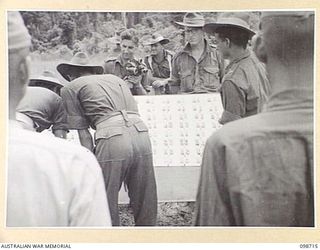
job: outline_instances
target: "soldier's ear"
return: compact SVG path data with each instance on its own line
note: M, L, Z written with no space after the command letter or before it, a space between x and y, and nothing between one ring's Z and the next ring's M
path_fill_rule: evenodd
M267 55L265 47L265 44L261 34L260 34L254 39L253 46L253 50L259 60L264 63L267 63Z
M31 60L30 56L27 56L21 60L18 66L18 78L20 83L22 83L24 88L28 85L29 78L30 74L30 68Z
M230 48L231 48L231 40L229 38L225 38L225 42L227 47Z

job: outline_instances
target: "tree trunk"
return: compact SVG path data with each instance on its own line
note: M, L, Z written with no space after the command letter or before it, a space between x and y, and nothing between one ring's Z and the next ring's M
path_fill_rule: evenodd
M127 28L127 15L126 14L128 13L125 12L121 12L121 16L122 22L125 28Z

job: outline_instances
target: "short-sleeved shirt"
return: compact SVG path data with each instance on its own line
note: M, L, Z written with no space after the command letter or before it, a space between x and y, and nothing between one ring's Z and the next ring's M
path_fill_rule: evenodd
M38 127L37 131L40 132L51 127L52 125L52 130L67 130L67 117L66 112L63 105L61 97L52 91L42 87L27 87L25 95L22 99L17 108L17 111L26 115L33 120L33 121Z
M255 56L254 57L248 49L244 54L234 60L226 67L225 74L222 80L221 91L222 102L224 109L224 111L220 120L220 123L224 124L228 122L255 114L261 111L268 97L270 90L269 81L267 77L266 71L262 65Z
M121 55L118 56L114 58L110 58L105 61L104 68L104 73L107 74L112 74L117 76L123 79L127 76L129 75L129 73L125 67L124 62L121 57Z
M117 76L124 80L129 76L133 74L127 70L124 62L120 54L118 57L114 58L107 59L104 64L104 73L107 74L112 74ZM145 88L147 87L148 83L147 74L143 73L140 75L142 76L141 81L141 85ZM137 94L133 87L131 86L129 86L131 91L133 95L136 95ZM133 59L131 60L139 64L139 60L135 59Z
M118 77L113 75L90 75L78 78L72 81L61 89L61 96L67 112L68 124L69 129L86 129L90 126L94 129L96 129L96 124L109 114L118 111L123 110L135 112L138 112L137 105L126 83Z
M205 40L205 46L204 51L197 63L196 59L191 55L191 49L190 44L187 44L183 50L177 53L173 59L172 70L172 80L170 84L172 86L178 86L179 88L178 93L196 92L215 92L219 90L221 83L221 79L223 75L224 68L222 59L218 54L215 48L210 46L207 40Z
M172 64L173 54L170 52L166 50L164 50L164 58L161 62L157 62L152 55L148 56L147 56L144 61L149 70L150 70L153 77L162 78L169 78L172 70Z
M111 226L111 221L105 188L101 169L94 155L83 147L69 143L67 141L45 135L32 132L21 128L14 121L10 121L9 128L7 192L7 217L6 226L11 227L102 227Z
M203 226L314 226L314 202L313 179L314 168L313 151L313 91L302 89L289 89L270 96L264 111L256 115L228 123L215 133L207 140L203 156L200 181L197 195L195 219L196 225Z

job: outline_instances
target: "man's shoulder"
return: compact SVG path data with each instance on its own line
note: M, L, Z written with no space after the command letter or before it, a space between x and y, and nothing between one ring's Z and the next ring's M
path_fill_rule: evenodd
M92 79L96 78L101 75L97 75L93 74L94 75L87 75L79 77L71 81L62 88L63 89L67 89L71 90L76 91L76 92L84 86L89 85L87 84L92 84Z
M78 88L78 82L76 78L75 80L74 80L70 82L61 88L60 93L60 94L62 98L62 99L66 98L65 93L76 93Z
M62 101L61 97L52 91L48 89L41 87L28 87L26 92L24 96L20 102L17 109L27 111L36 110L40 111L45 112L56 105L62 102Z
M104 62L104 73L109 74L115 73L114 72L116 65L121 65L121 63L119 57L109 57L111 58L107 58Z
M188 56L188 54L185 50L184 48L178 51L178 52L174 54L173 59L174 60L180 59L186 56Z
M58 95L54 92L53 91L43 87L33 86L29 86L31 87L27 87L25 96L35 97L36 96L38 98L50 96L51 97L59 97L59 95Z
M118 57L110 57L104 60L104 62L105 65L113 65L120 60L119 59Z
M181 65L181 62L186 60L188 55L185 51L181 50L179 51L175 54L174 55L172 59L172 64L178 66L176 65Z
M248 55L235 63L234 64L233 66L234 72L239 74L240 73L251 71L256 69L256 64L260 64L260 61L254 59L254 57L251 52Z
M264 79L267 79L266 72L262 66L260 62L255 62L251 55L248 57L242 60L232 69L228 72L226 74L226 79L230 79L231 81L238 82L243 88L247 88L248 83L249 83L258 78L259 78L258 74L259 75L263 76Z
M111 63L109 64L114 63L118 60L118 57L110 57L108 58L103 62L107 63Z
M165 50L166 57L167 56L171 56L172 58L175 54L173 51L169 50Z
M41 133L37 133L20 128L14 128L10 133L9 141L11 145L17 146L19 147L28 146L28 149L54 155L61 158L66 155L75 156L82 158L84 158L90 153L87 149L81 146L67 141L63 139L57 138L51 135Z
M241 119L228 123L209 137L206 143L206 147L209 152L226 152L229 158L234 155L244 156L248 154L260 155L263 150L267 147L272 148L275 152L282 149L284 153L287 149L286 146L303 145L312 147L313 127L312 116L305 121L301 121L303 116L289 110L286 111L276 112L263 112L256 115Z
M27 166L35 171L45 171L49 173L55 173L63 176L68 175L76 170L78 176L90 175L93 179L98 177L100 169L98 163L94 155L90 151L83 147L67 141L63 139L54 137L53 135L33 132L19 128L11 130L9 137L9 148L8 146L9 155L16 157L11 161L16 170L22 167L15 165L20 162L24 162L26 167Z
M260 136L264 136L264 131L263 126L265 119L263 114L259 114L257 115L240 119L226 124L224 125L210 136L207 141L207 144L213 147L234 147L238 144L247 141L249 141L251 137L255 137L258 133Z
M236 85L245 89L248 87L248 80L249 74L251 74L254 67L250 61L250 60L245 59L234 65L232 66L234 67L229 68L225 74L224 79L224 81L230 81L236 84Z
M88 83L90 83L85 85L91 87L92 86L93 87L104 83L108 85L105 86L111 85L109 84L114 84L118 85L119 83L123 83L123 80L119 77L116 75L108 73L104 73L106 74L92 75L84 76L82 80L83 82Z

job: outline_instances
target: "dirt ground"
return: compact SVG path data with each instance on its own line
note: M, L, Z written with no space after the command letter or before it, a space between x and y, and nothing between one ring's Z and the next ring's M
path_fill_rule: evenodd
M158 204L158 211L157 226L192 226L192 218L194 210L194 202L164 202ZM134 226L134 221L131 209L128 205L119 205L120 221L121 226Z

